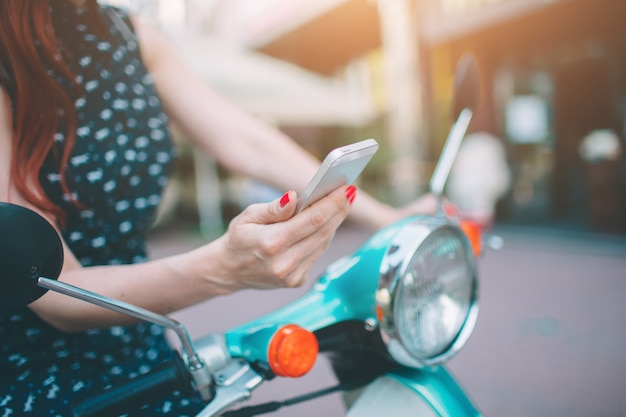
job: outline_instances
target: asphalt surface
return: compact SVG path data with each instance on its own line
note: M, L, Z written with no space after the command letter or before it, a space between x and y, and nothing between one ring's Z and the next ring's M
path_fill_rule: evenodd
M447 366L485 416L529 417L626 416L626 237L605 236L550 230L498 226L491 232L504 238L504 248L488 252L479 262L481 279L479 319L475 331L464 349ZM187 326L193 338L211 332L220 332L274 309L304 293L308 287L294 290L246 291L230 296L217 298L173 315ZM311 373L300 379L277 379L265 384L254 392L249 404L282 399L334 384L335 380L325 360L321 358ZM153 257L177 253L203 244L207 240L184 227L174 230L156 232L149 240ZM312 271L315 278L332 261L355 250L369 236L368 232L345 225L337 234L329 250ZM340 395L333 395L268 414L274 416L342 416L344 410Z

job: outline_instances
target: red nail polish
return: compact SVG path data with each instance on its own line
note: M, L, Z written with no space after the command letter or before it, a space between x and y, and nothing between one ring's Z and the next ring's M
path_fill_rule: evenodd
M290 199L289 192L287 192L281 197L280 202L280 206L281 208L285 206L289 203Z
M352 204L356 196L356 188L354 185L350 185L346 190L346 197L348 200L350 204Z

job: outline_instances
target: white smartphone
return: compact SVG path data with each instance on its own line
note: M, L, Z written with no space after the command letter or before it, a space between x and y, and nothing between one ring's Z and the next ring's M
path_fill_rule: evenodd
M298 197L296 212L297 213L314 203L340 186L352 184L357 178L371 159L378 149L379 146L375 139L367 139L362 141L337 148L331 151L324 160L316 173L302 193Z

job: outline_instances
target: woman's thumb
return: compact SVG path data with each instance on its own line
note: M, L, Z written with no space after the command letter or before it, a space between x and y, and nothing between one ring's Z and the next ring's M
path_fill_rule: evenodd
M284 221L293 216L296 206L296 193L293 191L287 191L282 197L271 202L265 206L265 208L258 213L258 223L269 224Z

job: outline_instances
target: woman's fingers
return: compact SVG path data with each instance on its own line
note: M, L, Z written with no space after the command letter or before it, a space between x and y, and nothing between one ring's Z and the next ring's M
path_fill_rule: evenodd
M350 205L355 198L356 188L351 186L334 191L327 199L322 200L280 226L290 227L289 235L291 240L274 260L276 267L275 269L284 286L291 287L297 287L303 285L307 280L310 269L328 248L337 229L347 216L349 212Z
M341 187L331 193L327 196L296 215L288 221L281 224L272 231L279 234L287 232L293 244L294 243L311 235L318 234L324 235L329 234L329 229L333 231L343 222L349 213L351 204L356 195L356 189L353 185L346 187ZM290 204L296 205L296 201L290 201Z
M342 187L294 217L297 195L293 192L288 192L283 197L268 204L252 205L232 221L227 234L227 252L225 260L232 270L233 279L238 280L234 284L242 287L267 288L282 286L293 287L302 285L308 276L308 271L328 247L336 230L347 216L356 191L354 187Z
M288 191L279 199L277 199L267 204L255 204L250 206L243 211L240 216L243 222L264 225L268 225L283 222L293 216L296 206L296 193L293 191Z

